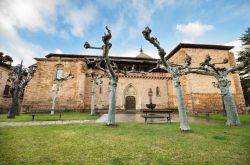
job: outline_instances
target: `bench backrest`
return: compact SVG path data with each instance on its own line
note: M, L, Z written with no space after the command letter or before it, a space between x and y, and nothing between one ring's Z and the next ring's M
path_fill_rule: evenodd
M47 114L51 113L52 109L34 109L30 111L32 112L30 113L37 114ZM54 109L54 113L60 113L64 112L64 109Z

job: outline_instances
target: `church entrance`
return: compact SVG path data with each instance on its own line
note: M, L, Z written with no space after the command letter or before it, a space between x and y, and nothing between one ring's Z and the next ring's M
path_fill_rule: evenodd
M125 108L127 110L135 110L136 108L136 100L134 96L128 96L126 97Z
M126 88L124 90L123 102L124 110L128 112L135 111L136 109L136 90L134 86L133 86L131 82L130 84L128 84Z

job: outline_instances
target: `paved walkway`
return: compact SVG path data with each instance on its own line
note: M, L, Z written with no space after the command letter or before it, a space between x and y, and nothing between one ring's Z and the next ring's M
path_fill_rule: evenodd
M101 117L96 120L70 120L48 121L38 121L20 122L0 122L0 127L17 126L24 126L43 125L51 125L68 124L72 124L91 123L105 123L107 119L108 114L103 114ZM116 122L132 122L143 123L145 122L144 118L141 117L141 114L116 114ZM220 122L217 120L212 120L204 119L200 118L188 117L188 121L191 122ZM148 122L157 123L166 123L166 118L162 119L148 119ZM179 122L179 118L178 114L173 114L172 117L171 122Z
M131 122L144 123L145 121L146 120L142 117L140 116L143 114L116 114L115 119L116 122ZM95 121L97 122L95 123L102 123L106 122L108 116L109 115L105 114L103 115ZM167 121L167 119L165 118L161 119L148 119L149 122L158 123L168 122ZM172 116L173 118L171 122L176 122L173 116Z
M58 120L60 121L37 121L21 122L0 122L0 127L15 126L26 126L43 125L51 125L68 124L73 124L90 123L95 123L95 120L74 120L64 121Z

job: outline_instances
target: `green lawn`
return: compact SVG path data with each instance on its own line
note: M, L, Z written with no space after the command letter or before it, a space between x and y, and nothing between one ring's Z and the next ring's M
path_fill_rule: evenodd
M95 120L101 116L99 115L92 116L88 113L70 112L69 112L64 112L61 119L64 120ZM28 121L32 121L32 116L31 116L28 114L21 114L20 116L16 116L15 119L7 119L7 115L5 114L0 114L0 122L11 122ZM59 116L57 115L51 115L47 114L49 115L35 116L35 120L38 121L50 121L59 120Z
M226 116L225 116L222 114L211 114L208 116L204 115L206 114L202 114L194 115L192 114L193 117L204 118L218 120L222 120L226 121ZM240 115L239 115L241 123L250 123L250 114L242 114Z
M0 128L0 164L12 165L15 164L42 164L46 165L51 164L98 164L112 164L123 165L132 164L136 165L155 164L183 164L187 165L200 164L245 165L249 164L250 160L250 124L243 124L239 127L226 127L224 123L190 123L192 131L187 133L179 132L179 123L171 124L157 124L119 123L117 127L108 127L103 124L85 123L87 124L67 125L59 125L6 127Z

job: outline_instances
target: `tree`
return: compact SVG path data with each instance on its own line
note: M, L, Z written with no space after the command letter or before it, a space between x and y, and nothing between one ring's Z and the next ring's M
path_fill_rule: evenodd
M102 75L98 75L98 73L92 72L90 74L92 79L91 82L92 80L91 95L91 115L95 115L95 99L96 89L96 85L100 85L102 84L102 80L100 79L104 76Z
M84 48L89 49L87 48L95 49L99 49L103 51L102 58L101 60L98 59L98 62L95 62L97 66L100 70L104 71L110 79L109 86L109 104L108 117L106 123L108 126L116 124L115 123L116 104L116 89L117 85L118 77L115 72L115 70L116 66L114 65L112 66L111 62L108 55L112 45L110 42L110 40L112 37L111 32L106 25L107 34L106 32L102 38L102 40L104 44L102 47L93 47L87 42L85 42L84 47ZM103 69L100 65L100 60L101 61L103 60L105 61L106 69Z
M245 100L246 106L250 106L250 66L249 66L244 69L244 70L240 72L241 84L242 87ZM244 50L239 52L239 56L238 61L239 61L243 60L245 56L250 57L250 27L247 28L247 29L241 38L240 38L242 43L243 49Z
M151 28L147 27L143 31L142 33L145 39L155 46L157 48L159 56L160 56L160 60L158 63L157 68L162 66L162 70L163 69L171 74L173 78L175 85L176 92L177 96L178 107L180 122L180 129L183 131L189 131L190 129L188 122L188 121L185 108L184 99L183 95L180 81L181 71L183 69L188 65L190 64L188 60L185 61L188 62L184 65L180 65L172 63L169 61L165 59L165 54L166 56L165 50L160 46L160 42L158 41L156 37L152 37L150 36L151 32Z
M194 73L203 75L212 76L216 78L218 83L214 83L214 86L218 87L220 89L222 97L224 102L227 115L227 125L230 126L236 125L240 125L240 122L235 102L232 94L229 87L230 87L231 83L228 79L228 74L243 70L250 65L250 58L246 56L241 56L241 61L238 65L227 68L225 67L219 67L218 64L224 64L228 63L228 59L226 57L222 62L212 63L211 64L211 59L210 55L207 55L204 61L205 62L200 63L200 67L188 67L188 72L187 70L186 74L190 73Z
M63 81L68 80L74 78L74 76L71 72L70 70L70 73L64 77L56 77L54 80L56 83L54 94L52 100L51 115L54 115L57 101L58 95L59 95L60 87Z
M23 92L26 86L31 79L33 75L36 70L37 65L33 65L27 68L24 68L21 61L21 64L12 68L12 70L9 74L9 79L12 83L11 86L10 91L12 98L12 102L8 112L7 118L15 118L15 115L18 115L20 107L19 106L19 99Z

